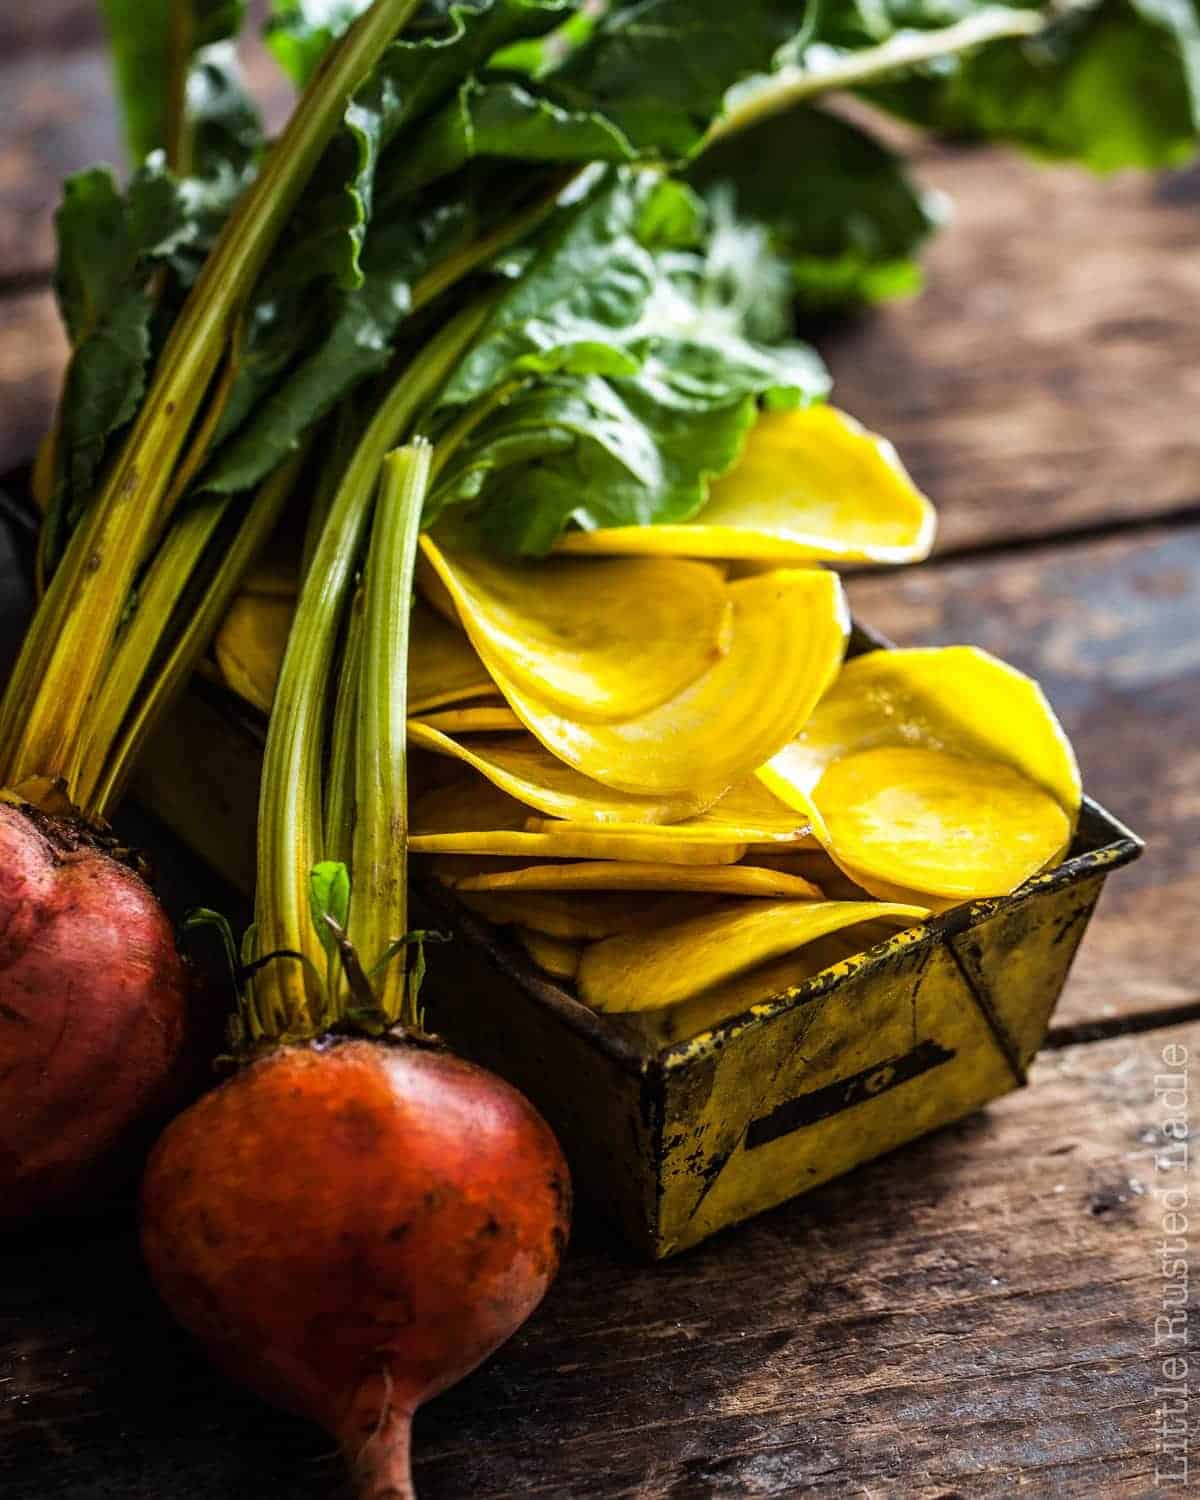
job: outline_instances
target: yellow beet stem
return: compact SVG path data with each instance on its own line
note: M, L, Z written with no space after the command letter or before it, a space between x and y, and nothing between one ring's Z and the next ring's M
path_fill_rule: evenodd
M79 785L76 801L85 815L106 819L122 796L147 740L191 677L229 604L240 579L278 524L303 463L303 453L276 471L259 489L213 576L185 621L164 660L154 664L162 630L152 615L153 603L144 599L145 630L138 633L136 615L128 648L130 660L125 675L119 670L123 653L119 650L104 686L123 689L111 699L111 715L95 738L95 754L85 757L84 768L101 767L103 774L93 783ZM194 574L201 560L206 535L197 510L174 528L155 566L174 565L174 577L168 576L164 588L182 593L181 575ZM104 745L112 744L106 762L99 761Z
M101 685L116 635L150 539L162 530L163 508L179 456L223 358L231 327L342 117L348 101L417 6L418 0L377 0L333 49L321 74L305 94L259 174L231 215L174 325L149 392L114 465L71 538L25 642L0 709L0 781L12 785L32 775L62 775L72 782L80 770L81 734Z
M363 628L354 755L356 808L351 866L354 892L350 912L349 937L368 972L407 931L407 869L408 847L407 788L407 673L410 609L417 547L430 471L431 446L420 439L386 459L366 571ZM387 1019L415 1026L420 1022L407 1000L406 965L400 958L384 966L376 985L376 1000Z
M257 945L260 956L286 951L301 953L308 962L274 961L255 976L254 991L269 1032L278 1039L318 1035L336 1020L337 997L321 994L324 986L314 983L326 956L309 914L309 874L324 855L323 761L327 693L339 634L368 532L372 506L384 460L395 445L404 440L415 417L456 364L489 310L484 298L448 323L408 368L380 406L359 443L334 496L301 593L282 666L264 754L258 837Z

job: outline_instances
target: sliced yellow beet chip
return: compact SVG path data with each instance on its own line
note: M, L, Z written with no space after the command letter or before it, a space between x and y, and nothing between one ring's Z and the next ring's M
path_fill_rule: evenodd
M461 891L599 891L603 890L688 892L763 898L820 899L820 889L803 878L775 870L740 864L717 866L675 866L659 863L592 860L585 863L528 866L522 869L468 875L450 882Z
M295 559L277 550L262 557L246 577L243 584L243 592L262 596L295 599L299 592L299 577Z
M752 431L739 464L712 485L707 503L690 523L568 532L559 542L558 551L595 554L647 554L699 558L746 559L792 565L807 561L899 563L923 559L931 550L936 524L934 508L913 484L890 443L863 428L856 420L831 406L819 405L763 414Z
M1039 688L1031 679L975 647L874 651L848 663L796 740L759 771L761 780L813 822L815 832L849 876L874 895L895 899L917 890L937 910L974 896L1003 894L1061 855L1069 841L1081 798L1079 774L1071 747Z
M580 944L552 937L531 928L517 927L516 935L537 966L552 977L569 981L574 979L578 971L582 948Z
M685 821L663 826L657 833L688 842L717 844L738 843L759 848L790 849L802 844L819 847L811 837L810 825L752 777L728 793L704 813ZM525 824L528 831L551 832L588 826L555 819L528 817ZM638 824L606 824L613 831L636 831Z
M599 823L673 823L697 815L717 800L719 793L640 796L616 791L590 779L564 764L528 735L478 736L464 744L419 721L409 722L408 735L411 745L459 760L520 801L552 817Z
M461 630L445 621L426 605L419 601L414 604L411 620L408 693L410 714L419 714L441 706L495 693L495 685L467 637Z
M879 940L874 923L858 923L810 942L799 949L735 975L680 1003L660 1009L635 1012L639 1029L660 1042L671 1042L692 1038L755 1007L782 998L828 968L866 951Z
M1006 765L921 748L883 747L840 758L826 768L812 795L825 820L833 848L856 872L925 892L960 899L1005 894L1059 856L1071 837L1068 815L1050 794Z
M524 732L524 727L508 707L502 703L474 705L420 714L415 721L447 735L514 732Z
M269 713L294 611L294 599L286 594L243 593L235 600L217 635L214 650L223 678L233 691L264 712ZM495 685L464 633L441 619L419 601L414 607L410 643L409 684L410 712L419 713L446 704L486 695L497 696Z
M874 899L886 902L902 904L920 904L928 907L932 915L939 915L962 903L963 898L941 896L928 892L919 891L910 886L894 883L855 868L842 859L838 867L848 881ZM835 894L835 887L831 884L827 889L830 894Z
M727 834L722 840L713 836L713 828L701 828L699 837L688 837L690 825L608 824L529 818L529 808L483 778L476 774L434 790L414 802L409 847L414 854L470 855L546 859L586 859L657 862L669 864L717 865L734 863L746 853L747 844Z
M634 896L624 892L519 892L473 893L455 892L463 904L497 925L518 925L567 941L586 941L668 925L690 914L697 915L717 904L715 900L692 895Z
M542 860L551 859L654 862L674 866L720 866L734 864L746 854L746 845L687 842L653 837L648 833L612 833L603 825L575 825L563 834L502 830L409 835L409 849L413 854L471 855Z
M932 749L1009 766L1050 793L1074 821L1082 799L1079 772L1070 743L1036 682L980 648L962 646L871 651L848 662L796 739L759 772L775 794L810 815L812 795L827 765L847 755L884 746Z
M732 612L720 573L703 563L670 559L552 560L536 563L507 563L464 550L444 550L429 536L422 538L423 557L438 575L482 661L549 706L569 716L599 722L629 719L669 701L706 672L728 647Z
M243 593L235 599L215 638L214 651L224 682L241 698L266 714L270 711L294 612L294 599L288 596Z
M867 902L775 901L723 905L715 911L657 931L599 941L583 953L577 981L581 998L598 1009L618 1012L658 1008L687 1000L734 976L800 948L839 929L865 921L887 918L911 926L928 918L927 908Z
M733 640L729 653L678 697L645 714L620 723L595 724L565 717L492 667L496 684L527 727L557 758L604 785L641 796L694 794L708 803L743 780L785 746L807 719L841 663L850 624L840 583L834 574L813 569L776 571L727 586L734 608Z

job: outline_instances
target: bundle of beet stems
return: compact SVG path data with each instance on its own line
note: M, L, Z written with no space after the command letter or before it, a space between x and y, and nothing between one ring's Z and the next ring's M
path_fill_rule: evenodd
M215 0L105 1L137 170L124 194L102 170L72 180L61 215L59 289L74 347L59 415L38 470L48 512L39 567L45 592L0 708L3 853L0 1131L8 1213L69 1205L128 1149L132 1131L170 1098L186 1037L186 978L162 910L105 831L148 735L196 666L249 567L286 516L307 511L304 581L272 715L262 784L256 921L238 959L239 1002L230 1042L240 1070L169 1127L147 1170L145 1250L163 1296L230 1371L336 1434L366 1496L409 1494L408 1429L415 1406L475 1365L534 1308L555 1270L568 1218L565 1171L549 1130L512 1089L444 1052L420 1027L420 937L407 929L405 841L407 632L417 534L451 505L461 508L479 544L518 554L546 553L564 528L686 521L739 453L759 408L820 400L829 384L815 355L788 337L792 296L851 301L898 281L934 216L884 148L810 101L835 89L858 89L915 120L985 129L1103 165L1175 159L1194 133L1177 21L1109 3L1062 17L1004 5L913 17L764 0L658 0L612 9L557 0L385 0L330 8L275 0L274 47L305 90L281 138L265 148L230 61L241 6ZM829 204L754 188L768 158L794 164L821 150L848 164ZM1077 74L1106 60L1116 107L1087 123L1057 108ZM1163 101L1151 129L1126 128L1152 55Z

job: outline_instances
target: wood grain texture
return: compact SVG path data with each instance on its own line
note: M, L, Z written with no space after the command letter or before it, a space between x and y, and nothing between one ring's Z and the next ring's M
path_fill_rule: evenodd
M18 0L0 13L0 97L5 103L0 132L0 280L49 278L55 256L53 217L65 176L100 161L122 166L124 158L109 67L103 48L97 0ZM248 31L243 53L250 87L263 106L271 128L277 128L286 117L293 93L261 45L253 25ZM265 0L256 0L251 10L258 19L265 13Z
M68 350L52 294L47 291L0 299L0 474L30 459L53 418Z
M1111 877L1054 1020L1067 1025L1200 1001L1196 922L1200 898L1200 526L1075 545L1059 545L1001 558L942 565L850 582L854 611L901 644L978 643L1038 678L1058 710L1079 754L1087 790L1148 841L1140 861Z
M1200 228L1200 174L1098 178L1069 167L1041 167L1008 152L926 147L916 166L922 180L950 195L954 218L932 241L926 258L927 290L909 302L889 305L822 341L835 378L835 400L889 437L941 510L940 547L955 549L1008 537L1039 537L1099 521L1153 516L1200 502L1200 438L1190 416L1200 398L1200 261L1193 251Z
M101 35L100 0L36 0L36 3L20 3L6 6L0 32L4 36L4 55L52 50L58 53L79 49L96 48Z
M112 96L112 82L106 58L97 46L63 53L37 50L14 55L3 49L3 26L0 22L0 96L4 98L6 119L15 122L0 134L0 278L48 278L55 259L53 216L60 200L63 178L97 162L121 163L122 155Z
M575 1250L545 1307L503 1353L419 1419L417 1478L423 1500L524 1496L704 1500L710 1496L895 1495L914 1500L1025 1495L1143 1500L1153 1489L1153 1348L1161 1211L1151 1193L1161 1112L1152 1095L1165 1043L1186 1044L1200 1057L1200 1026L1068 1049L1037 1064L1033 1087L980 1115L662 1267L631 1267L595 1237ZM156 1309L119 1229L8 1246L2 1296L10 1327L0 1386L0 1487L8 1500L275 1500L316 1500L337 1491L337 1468L327 1442L225 1386Z

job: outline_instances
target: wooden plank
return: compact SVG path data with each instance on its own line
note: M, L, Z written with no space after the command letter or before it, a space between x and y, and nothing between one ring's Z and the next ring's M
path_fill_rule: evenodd
M10 57L16 53L52 50L58 52L96 47L101 34L101 20L98 0L37 0L37 3L25 3L6 7L0 30L4 43L4 55Z
M1148 850L1135 865L1112 876L1055 1017L1057 1024L1072 1024L1200 1001L1195 924L1200 900L1200 526L1027 552L1008 557L931 567L852 581L849 590L857 614L902 644L979 643L1041 680L1075 744L1088 790L1147 840Z
M857 320L822 341L835 377L835 398L870 425L888 434L942 511L940 546L955 549L1005 537L1036 537L1106 520L1158 515L1200 500L1200 445L1192 415L1200 398L1200 331L1193 313L1200 297L1200 263L1193 252L1200 173L1094 177L1071 167L1041 167L1007 152L940 149L925 152L918 175L951 197L955 218L930 244L925 294Z
M62 179L81 168L100 161L115 163L122 161L107 61L98 47L68 52L0 53L0 95L5 101L6 125L0 138L0 278L48 276L55 259L53 216L61 197ZM0 45L6 40L0 27Z
M1154 1493L1154 1386L1162 1379L1152 1337L1161 1297L1158 1246L1163 1231L1152 1157L1164 1114L1153 1093L1165 1046L1184 1044L1200 1058L1200 1025L1070 1049L1039 1061L1029 1091L662 1267L631 1267L590 1232L535 1321L475 1377L434 1404L419 1421L417 1479L423 1500L532 1496L699 1500L719 1493L758 1496L902 1494L908 1500L1045 1495L1137 1500ZM6 1500L212 1500L315 1500L337 1489L337 1467L326 1441L226 1386L163 1319L136 1269L130 1236L112 1228L7 1246L0 1480Z
M5 102L4 122L0 129L0 279L48 277L55 259L53 216L65 176L97 162L124 163L108 61L103 49L96 0L51 0L35 6L6 7L0 22L0 94ZM258 42L253 26L247 34L245 58L251 88L262 102L272 129L286 117L292 90ZM265 10L261 0L252 9L259 18Z
M28 460L52 420L67 354L67 342L51 293L47 291L0 299L0 474Z

